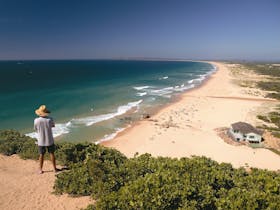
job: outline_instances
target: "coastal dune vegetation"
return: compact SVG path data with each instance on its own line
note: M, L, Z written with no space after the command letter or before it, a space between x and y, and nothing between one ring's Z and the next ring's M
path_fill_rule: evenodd
M261 89L266 91L270 91L271 92L267 94L266 97L278 99L279 101L280 97L280 65L274 64L261 64L247 63L249 64L244 64L245 68L251 69L252 70L259 75L262 75L267 77L266 81L258 81L257 83L257 87Z
M90 195L95 199L95 203L86 207L88 209L279 209L280 203L280 173L276 171L271 171L254 168L247 169L241 168L233 168L231 164L225 163L218 163L208 158L195 156L190 158L184 158L152 157L150 154L136 155L132 158L128 158L117 150L90 143L58 143L57 146L56 156L59 164L68 168L57 175L54 185L54 193L59 194L67 193L72 196L81 196ZM7 155L17 154L24 159L37 159L37 147L35 143L35 139L25 136L16 131L10 130L0 131L0 153Z
M273 64L251 63L246 63L248 64L243 64L244 68L247 69L254 71L256 74L261 75L265 77L265 81L257 81L257 82L256 86L260 89L266 91L267 93L264 97L280 100L280 65L278 64ZM258 128L261 128L270 131L274 136L280 138L280 105L276 105L278 106L275 106L273 111L270 112L265 115L259 115L256 117L264 122L264 124Z

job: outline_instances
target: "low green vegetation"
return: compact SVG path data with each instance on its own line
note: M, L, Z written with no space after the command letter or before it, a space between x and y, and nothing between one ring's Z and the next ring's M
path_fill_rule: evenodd
M251 69L255 71L257 73L262 75L266 75L270 76L274 78L280 78L280 65L275 65L267 63L244 63L242 65L249 69Z
M264 124L263 126L260 126L260 128L270 131L275 137L280 138L280 115L279 108L277 108L277 111L270 112L266 115L258 115L257 118L265 122L266 123L273 125L274 126L268 126Z
M137 156L129 159L116 150L89 143L71 144L73 143L62 143L57 145L56 158L62 164L68 166L69 170L64 171L58 174L54 186L54 191L58 194L67 193L73 196L78 196L91 195L96 201L95 205L89 205L87 209L101 210L114 209L130 210L137 209L217 209L279 209L280 203L280 173L253 168L249 173L243 168L235 169L229 164L224 163L220 164L208 158L202 157L183 158L179 159L174 158L162 157L155 158L148 154ZM25 136L15 131L0 131L0 152L6 155L18 154L24 158L37 158L37 148L33 139Z
M3 130L5 131L0 131L0 153L7 155L9 155L18 154L21 158L26 159L37 159L38 157L38 149L35 143L35 140L29 137L27 137L14 130Z
M261 81L257 82L257 87L258 87L263 90L268 91L275 91L272 93L268 93L266 96L266 97L278 99L279 101L280 97L280 66L278 65L269 64L253 63L247 63L242 65L248 69L252 70L258 74L267 76L267 78L270 78L266 81Z
M269 98L274 98L278 100L280 100L280 65L269 64L257 63L245 63L241 65L245 68L243 69L248 69L252 70L257 74L266 76L266 77L265 81L258 81L257 83L257 87L261 89L267 91L271 91L265 95ZM259 128L267 130L271 132L275 137L280 138L280 107L276 107L276 111L271 112L266 115L258 115L257 118L265 122L266 123L271 124L271 126L269 126L265 124L263 126L259 126Z

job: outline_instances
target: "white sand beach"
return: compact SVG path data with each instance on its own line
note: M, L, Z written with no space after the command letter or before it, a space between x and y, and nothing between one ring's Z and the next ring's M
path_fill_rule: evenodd
M219 137L214 129L224 127L228 127L233 123L240 121L244 121L255 125L257 111L262 107L269 104L278 102L274 100L265 98L261 95L258 96L246 93L243 88L237 85L233 82L234 78L226 64L218 62L210 62L219 69L200 87L185 93L180 100L164 108L150 119L141 121L124 132L111 141L102 143L106 146L116 148L131 158L136 153L150 153L155 156L182 157L189 157L193 155L209 157L219 162L231 163L235 167L246 166L272 170L280 170L280 156L266 149L253 149L247 146L235 146L227 144Z

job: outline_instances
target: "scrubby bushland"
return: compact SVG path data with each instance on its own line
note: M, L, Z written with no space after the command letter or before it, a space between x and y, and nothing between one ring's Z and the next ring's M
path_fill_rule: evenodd
M0 134L0 151L2 154L9 155L15 154L20 152L22 144L23 144L24 140L24 136L17 132L12 130L9 130L5 131L1 131Z
M266 125L260 126L260 128L265 129L269 131L276 137L280 138L280 115L279 108L278 106L277 110L269 113L266 116L262 115L258 115L257 118L267 123L274 125L272 128L270 125L270 127Z
M242 65L246 67L248 69L250 69L254 71L258 74L272 76L270 77L276 78L280 77L280 66L267 63L243 63Z
M257 82L257 87L258 87L263 90L270 91L274 91L274 93L268 93L266 96L266 97L278 99L279 101L280 97L280 66L276 66L271 64L253 63L246 63L242 65L246 66L244 67L252 70L258 74L268 76L271 78L267 81L261 81Z
M54 187L56 193L66 193L77 196L92 195L96 200L95 205L88 205L87 210L93 209L97 210L118 209L126 210L151 209L244 209L279 209L280 203L280 173L257 169L251 169L250 173L241 168L235 169L229 164L224 163L220 164L208 158L203 157L181 158L181 159L162 157L155 158L148 154L137 156L129 159L119 152L115 150L88 143L78 144L63 143L58 145L56 153L59 161L69 166L69 170L63 172L57 175ZM13 153L23 154L27 157L32 157L34 140L30 138L25 137L14 131L0 131L0 148L1 153L9 154ZM33 143L29 149L27 142Z
M5 130L1 131L0 129L0 153L7 155L19 154L21 158L26 159L34 159L38 158L38 150L34 139L31 138L21 134L19 132L12 130Z
M113 149L106 148L102 146L97 145L90 143L77 143L77 144L61 142L56 143L56 158L59 164L67 166L70 166L76 163L80 163L89 158L92 157L92 159L98 159L106 161L110 161L117 162L127 158L123 154ZM0 130L0 153L5 155L9 155L18 154L21 158L26 159L38 159L38 148L36 144L36 139L31 138L27 136L21 134L17 131L13 130ZM120 158L115 158L118 156Z
M280 173L254 169L249 173L242 169L235 169L229 164L224 163L220 164L210 159L203 157L199 157L175 159L160 157L156 158L146 154L140 156L129 159L124 159L117 164L116 162L108 162L97 159L88 159L74 168L70 172L60 174L57 179L55 185L56 192L60 193L65 192L76 195L87 195L91 194L97 201L95 206L91 205L86 209L277 209L276 207L280 205Z
M122 176L118 175L122 172L119 171L119 167L124 164L127 159L125 156L116 150L106 148L98 145L90 144L84 151L85 155L83 160L75 164L72 164L71 170L64 173L59 174L57 177L54 188L56 193L61 193L66 192L72 195L93 195L96 199L100 195L109 192L114 191L118 189L123 185Z
M146 174L129 180L118 190L102 196L98 199L96 204L95 209L188 209L271 209L276 209L280 204L280 198L279 194L280 190L280 176L278 173L255 169L249 174L243 169L233 169L230 164L221 164L204 157L183 158L179 160L168 158L154 158L150 157L150 161L144 163L151 163L150 166L154 166L153 171L149 170ZM142 163L144 157L140 156L132 161ZM127 169L132 172L133 168Z
M273 98L280 100L280 66L272 65L274 64L251 63L245 63L247 64L242 64L246 67L244 68L250 69L252 70L258 74L268 76L265 81L258 81L256 86L263 90L268 91L274 91L272 92L267 94L266 97ZM276 111L268 113L266 116L262 115L258 115L257 118L267 123L270 123L275 125L273 127L269 127L265 125L264 125L259 128L265 129L271 131L274 136L280 138L280 117L279 106Z

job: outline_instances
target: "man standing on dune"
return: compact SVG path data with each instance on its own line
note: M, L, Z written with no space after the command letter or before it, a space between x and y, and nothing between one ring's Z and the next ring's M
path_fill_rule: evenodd
M45 105L41 105L35 112L38 116L39 117L34 120L34 128L35 130L38 134L38 139L39 159L39 174L43 174L43 169L42 171L44 160L44 156L47 150L50 155L51 161L55 172L57 172L60 170L56 168L56 162L54 153L55 149L54 140L52 131L52 127L55 127L55 124L53 120L49 115L50 111L47 109Z

